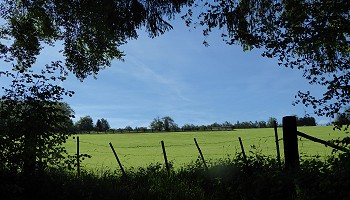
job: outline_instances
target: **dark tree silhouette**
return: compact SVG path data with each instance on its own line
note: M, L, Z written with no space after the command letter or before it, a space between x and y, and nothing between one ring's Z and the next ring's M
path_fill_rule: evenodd
M303 76L312 84L320 85L326 89L322 96L313 96L311 92L298 91L296 103L302 103L307 106L311 106L317 115L333 117L350 103L350 89L349 82L350 73L349 69L350 63L350 1L343 0L337 1L297 0L279 0L275 1L265 0L236 0L230 1L222 0L214 1L201 0L193 2L191 9L183 16L188 26L202 27L205 37L214 29L221 29L223 40L230 45L237 44L242 46L245 51L255 48L263 49L262 55L269 58L278 58L278 64L287 67L298 69L304 72Z
M58 126L67 120L66 115L62 115L62 110L55 107L65 95L71 96L73 92L66 90L59 85L71 71L81 81L89 75L96 75L102 69L111 65L113 59L123 60L124 53L118 48L129 40L138 38L137 30L142 28L149 33L149 37L155 37L173 28L166 20L172 19L175 13L179 13L182 6L186 4L186 1L148 1L126 0L118 1L108 0L86 1L55 1L51 0L39 1L20 1L5 0L0 2L0 58L4 63L0 70L0 76L4 83L10 83L9 87L3 87L4 94L1 100L1 108L0 112L1 122L0 152L3 152L1 158L0 165L7 164L11 156L19 161L14 162L12 167L19 170L26 168L25 172L34 173L39 152L45 152L37 149L43 147L57 150L55 154L57 158L64 158L61 154L64 149L58 147L65 141L66 136ZM61 54L65 60L59 61L54 61L44 66L39 66L36 61L41 52L49 46L54 46L62 43L62 49L56 53ZM44 137L49 144L44 146L40 143L39 137ZM51 158L49 154L42 154L42 160Z
M84 116L86 117L82 117L77 121L75 126L77 127L78 131L82 132L86 132L90 133L94 128L93 123L93 119L89 116Z

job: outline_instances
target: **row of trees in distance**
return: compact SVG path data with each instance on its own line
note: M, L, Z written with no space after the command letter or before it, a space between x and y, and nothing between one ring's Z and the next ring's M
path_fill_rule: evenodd
M178 126L171 117L167 116L162 118L156 117L150 124L150 129L158 131L200 131L223 130L243 129L252 128L274 128L274 122L278 120L274 117L270 117L267 121L258 121L252 122L254 121L240 122L238 121L234 124L230 122L226 121L223 123L218 123L216 122L212 124L208 125L200 125L200 126L192 124L185 124L181 127ZM316 126L316 121L314 117L306 116L301 118L297 117L297 126Z
M86 132L90 133L91 131L102 132L108 132L106 131L115 132L152 132L189 131L204 131L227 130L241 129L256 128L274 128L274 122L278 120L274 117L270 117L267 121L248 121L232 123L227 121L223 123L215 123L207 125L196 125L187 123L180 127L171 117L167 116L160 118L158 117L153 119L150 123L149 127L137 127L133 128L130 126L126 126L125 128L111 129L109 123L106 119L102 118L97 120L96 124L94 125L92 117L88 116L80 118L73 126L72 131L81 133ZM297 117L297 126L316 126L316 121L314 117L305 116L301 118Z
M102 118L103 119L98 119L95 125L94 125L92 117L88 116L83 116L85 117L81 117L74 125L74 131L82 133L82 132L86 132L90 133L91 131L104 132L105 132L110 129L110 127L109 123L106 119Z

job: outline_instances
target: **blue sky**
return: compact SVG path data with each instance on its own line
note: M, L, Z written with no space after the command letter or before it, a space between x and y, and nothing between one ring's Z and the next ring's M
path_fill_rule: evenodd
M201 43L205 39L200 30L186 27L183 21L175 21L173 30L153 39L149 38L145 32L141 31L138 39L130 41L120 48L126 53L125 62L114 60L111 67L98 73L96 81L92 76L81 82L71 75L63 84L65 88L76 91L72 98L65 99L75 111L75 121L84 116L89 115L95 120L104 118L108 120L112 128L122 128L126 126L138 127L143 126L148 127L153 118L168 116L172 117L179 126L188 123L198 125L207 125L215 122L222 123L226 121L234 123L238 121L267 121L269 117L275 117L281 122L283 116L290 115L302 116L306 113L316 118L319 124L328 123L329 119L313 115L313 111L301 105L292 106L297 90L310 91L316 94L321 94L322 88L309 85L300 71L278 66L277 61L273 59L263 58L258 50L243 52L241 46L227 46L220 37L220 31L212 33L207 39L210 45L206 47ZM40 57L39 63L46 63L60 57L55 48L46 50Z
M140 37L121 47L126 54L125 62L114 61L111 67L99 73L96 80L91 77L81 83L73 77L63 84L76 92L75 96L67 100L76 112L76 119L89 114L95 121L99 118L106 118L113 128L132 126L148 126L155 117L171 116L180 126L186 123L192 123L196 125L228 122L263 120L267 121L269 117L275 117L280 121L284 115L293 115L304 116L305 112L312 115L313 111L301 105L292 106L297 90L310 91L320 94L322 88L309 85L300 71L278 66L277 61L273 59L263 58L258 50L243 52L241 46L228 46L221 40L219 31L212 33L207 39L211 47L206 47L201 43L205 39L200 30L186 27L182 21L175 21L173 30L159 37L153 39L149 38L145 32L140 31ZM330 122L328 118L322 118L313 115L319 124Z

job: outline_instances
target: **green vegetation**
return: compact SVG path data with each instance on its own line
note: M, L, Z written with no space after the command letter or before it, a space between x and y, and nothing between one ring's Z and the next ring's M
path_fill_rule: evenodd
M123 60L124 54L118 48L129 40L137 38L137 30L144 28L152 38L173 28L166 20L170 20L186 6L188 12L183 18L188 25L194 24L202 26L205 37L216 28L226 30L221 35L228 44L239 44L246 50L256 48L263 49L263 56L277 58L280 65L304 71L303 76L312 84L320 85L326 89L320 99L315 97L309 92L298 92L296 102L313 107L315 113L322 116L333 117L344 109L350 102L349 87L349 34L349 16L350 4L346 1L258 1L197 1L90 1L14 1L6 0L1 2L0 58L5 64L0 73L10 85L3 87L4 94L1 98L0 177L0 199L202 199L349 199L349 184L350 164L348 155L334 155L325 159L302 159L300 170L293 174L280 171L276 166L276 160L261 155L273 155L274 144L271 129L254 129L225 132L208 132L119 135L82 135L81 153L90 153L99 165L104 165L103 157L111 159L107 143L112 141L126 166L149 165L148 167L128 171L127 177L105 172L101 177L93 173L84 173L79 178L67 168L62 171L50 171L57 167L65 152L60 146L66 139L63 129L71 126L70 113L59 105L64 96L71 96L75 93L60 87L70 71L81 80L111 65L113 59ZM195 159L196 151L192 142L192 137L196 137L207 159L232 157L210 167L209 171L203 171L201 164L196 162L173 172L169 177L159 164L147 165L152 162L161 162L159 141L165 140L169 157L176 165ZM56 44L62 44L57 53L63 56L63 60L55 60L42 66L36 61L44 48ZM323 139L342 138L344 133L333 133L329 130L323 132L323 126L312 129L301 127L299 130ZM319 144L303 141L300 145L300 151L306 155L327 155L330 150L323 150ZM247 163L234 153L240 151L236 142L239 135L243 140L247 150L253 149ZM74 143L70 140L66 147L74 154Z
M324 161L313 158L302 160L300 168L297 173L290 173L279 169L276 160L259 154L254 154L244 161L241 154L236 154L233 159L227 159L214 163L210 163L208 170L204 170L201 162L193 162L179 169L171 169L170 176L165 170L163 166L159 164L150 165L146 167L128 170L124 176L112 171L102 171L98 173L83 172L80 177L66 171L49 171L35 176L29 184L21 181L23 177L19 174L4 173L0 171L0 194L3 199L78 199L102 200L113 199L206 199L296 199L349 199L350 195L349 189L350 160L348 155L342 154L336 157L333 156Z
M80 136L80 153L86 153L93 157L82 162L85 169L94 170L107 168L114 169L119 168L108 143L112 143L124 167L128 168L132 167L147 166L151 163L164 163L160 141L164 141L168 158L176 169L197 159L199 155L192 138L196 138L200 146L206 160L211 160L233 158L237 152L241 152L239 144L238 137L242 138L246 153L250 155L257 152L274 157L276 156L276 150L274 132L273 128L260 128L258 129L240 129L232 131L216 131L194 132L147 133L129 134L86 134L76 135L69 138L66 145L67 151L71 154L76 153L76 136ZM315 137L326 140L336 139L345 137L346 133L336 130L329 126L319 126L315 127L299 127L298 130ZM331 153L332 149L323 145L304 139L299 140L299 151L302 157L308 157L318 155L324 158ZM280 149L283 157L283 143L280 139ZM279 138L282 138L282 129L278 128Z

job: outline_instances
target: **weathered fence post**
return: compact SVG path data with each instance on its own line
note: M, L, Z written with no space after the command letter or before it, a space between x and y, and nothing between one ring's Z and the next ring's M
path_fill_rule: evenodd
M79 147L80 149L79 144L79 136L77 136L77 173L79 178L80 176L80 160Z
M119 159L116 152L115 151L113 146L111 142L109 144L114 154L118 164L121 170L123 175L125 175L125 172Z
M278 122L274 121L274 126L275 140L277 152L277 159L280 170L281 168L281 164L280 153L279 142L277 128L277 123Z
M239 140L242 152L244 161L247 166L248 164L247 159L244 148L241 138L240 136L239 139Z
M168 174L169 176L170 172L170 168L168 162L166 153L165 148L164 141L161 141L161 142L163 153L164 158L166 167Z
M283 135L284 147L285 165L285 169L287 170L291 170L295 169L299 167L299 155L298 150L297 129L297 120L295 116L286 116L284 117L283 118Z
M196 138L194 138L194 141L198 150L204 165L205 169L208 170L208 168L205 161L204 157L200 148L196 140Z

